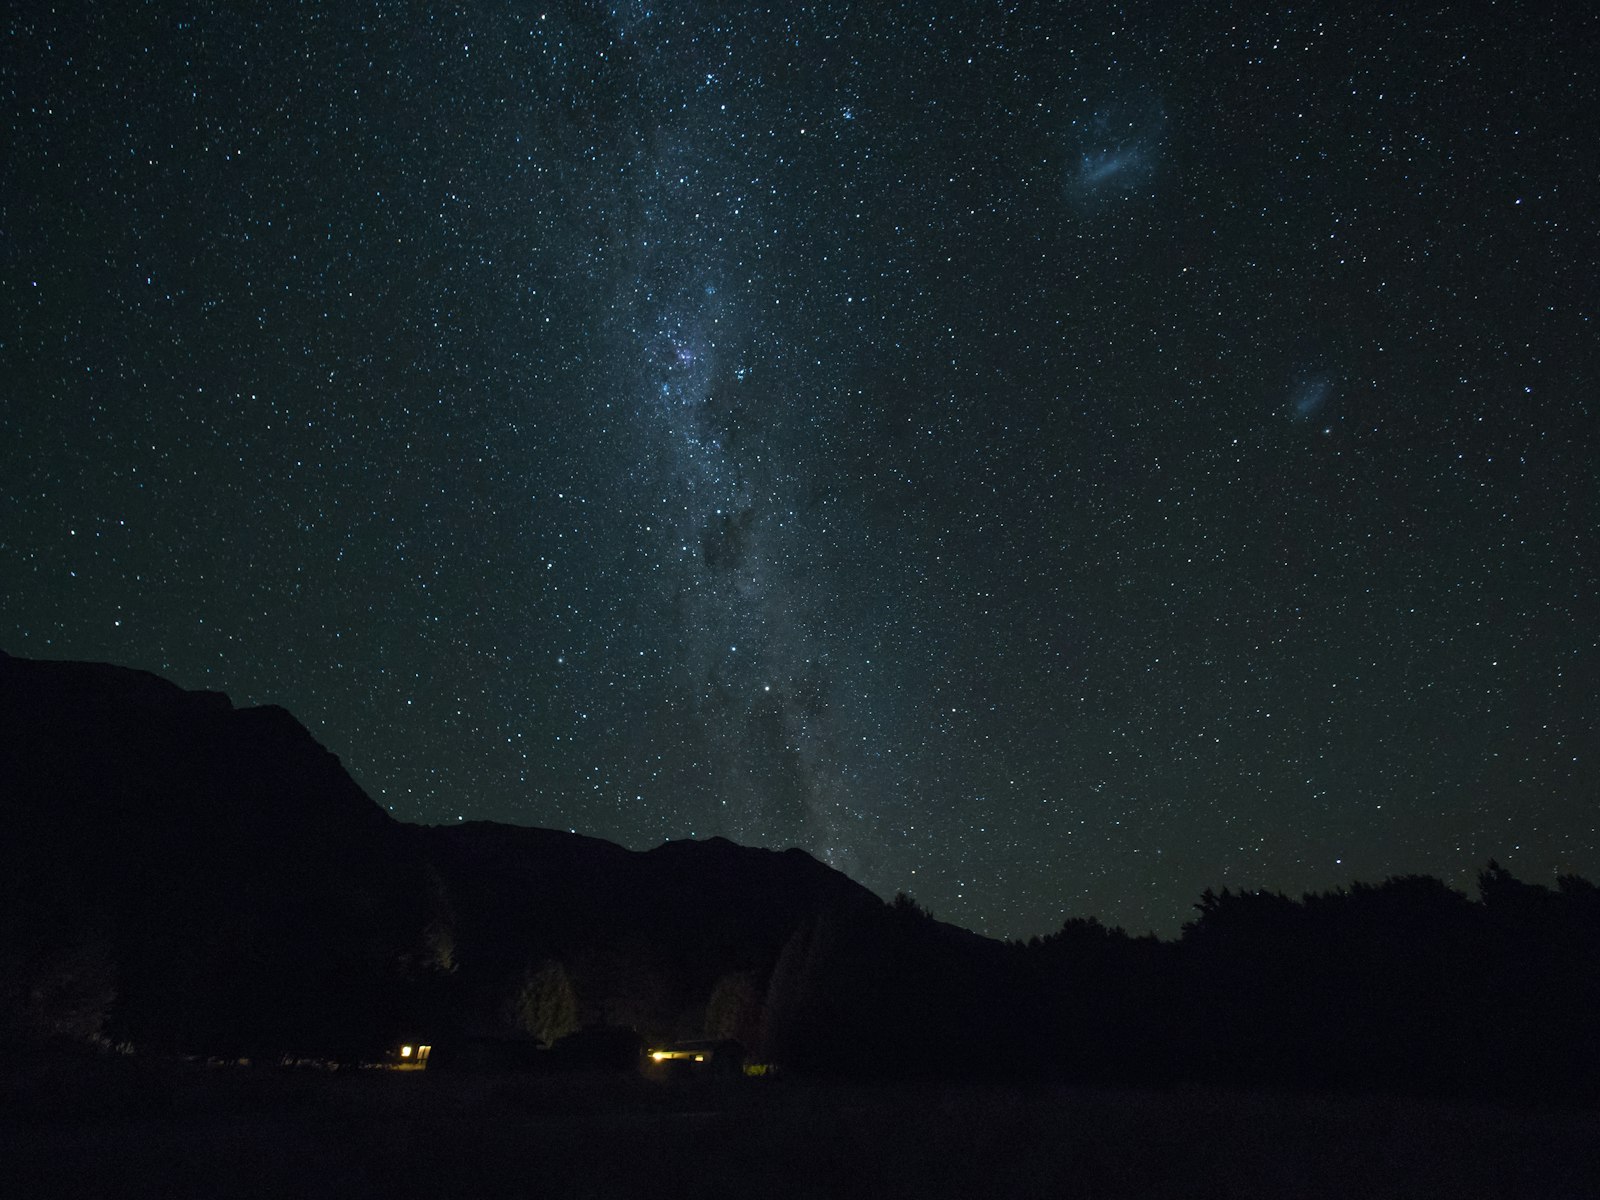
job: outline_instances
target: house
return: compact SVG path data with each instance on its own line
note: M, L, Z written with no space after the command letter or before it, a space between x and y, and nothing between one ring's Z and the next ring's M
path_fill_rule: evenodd
M742 1074L747 1053L741 1043L731 1039L708 1039L680 1042L664 1047L651 1049L648 1053L649 1069L672 1077L691 1073L721 1076Z

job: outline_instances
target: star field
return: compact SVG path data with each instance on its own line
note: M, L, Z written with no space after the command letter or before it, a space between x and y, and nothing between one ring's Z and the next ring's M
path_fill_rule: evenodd
M1428 13L1339 7L668 4L305 4L269 10L136 4L16 12L4 20L0 194L0 646L19 655L110 660L295 712L398 819L486 819L573 829L640 848L687 835L807 849L884 894L908 890L942 918L1000 936L1049 932L1074 914L1171 934L1204 887L1320 888L1420 871L1463 886L1491 855L1525 878L1600 873L1599 440L1594 20L1477 3Z

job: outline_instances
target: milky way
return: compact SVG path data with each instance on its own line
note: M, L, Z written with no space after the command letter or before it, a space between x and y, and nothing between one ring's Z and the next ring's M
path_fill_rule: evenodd
M396 818L433 822L483 818L579 830L641 848L689 835L804 847L887 895L904 888L946 919L998 934L1045 933L1073 914L1172 933L1204 887L1322 888L1414 871L1462 884L1492 855L1525 877L1599 873L1596 396L1592 118L1597 99L1580 16L1445 14L1429 21L1199 6L818 4L774 11L670 2L650 5L305 5L257 16L132 6L15 16L7 30L0 424L0 645L14 654L111 660L296 712Z

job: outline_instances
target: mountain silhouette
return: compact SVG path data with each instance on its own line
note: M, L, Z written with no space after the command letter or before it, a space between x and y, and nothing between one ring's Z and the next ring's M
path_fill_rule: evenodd
M0 821L0 870L10 922L0 938L0 962L12 979L8 1021L15 1028L98 1035L147 1047L219 1054L333 1054L365 1057L419 1029L432 1036L504 1026L508 999L522 974L553 961L578 980L589 1023L624 1022L661 1037L698 1034L708 996L730 972L765 977L797 925L825 911L868 915L885 909L872 893L803 852L744 848L720 838L669 843L644 853L573 833L476 822L426 828L396 822L365 794L336 759L281 707L237 708L221 693L185 690L153 674L105 664L31 660L0 654Z
M1600 888L1574 875L1530 884L1491 861L1472 898L1429 876L1404 876L1297 899L1265 891L1206 891L1179 939L1136 938L1082 918L1031 942L1002 944L940 923L904 895L889 903L800 850L750 849L716 837L636 851L576 833L472 821L425 828L392 820L290 714L274 706L238 709L221 693L187 691L146 672L99 664L0 657L0 1050L59 1039L206 1056L370 1061L405 1041L463 1048L497 1046L518 1063L585 1061L616 1060L641 1041L730 1040L797 1074L1358 1090L1600 1105Z
M186 691L149 673L100 664L33 661L0 655L0 813L8 832L0 847L0 869L10 920L1 952L32 987L81 988L89 979L61 978L62 972L101 976L94 985L115 995L102 1013L106 1035L152 1047L243 1054L288 1049L356 1052L364 1041L384 1041L396 1022L397 982L428 958L425 933L434 917L428 865L413 837L369 800L338 763L290 714L278 707L235 709L224 694Z

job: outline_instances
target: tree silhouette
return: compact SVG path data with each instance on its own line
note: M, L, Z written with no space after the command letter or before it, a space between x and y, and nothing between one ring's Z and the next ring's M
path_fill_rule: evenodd
M750 970L726 973L716 983L706 1007L704 1031L708 1037L734 1040L747 1047L755 1047L760 1039L763 999L759 974Z
M805 1041L812 1031L817 1000L818 972L823 940L820 919L812 918L799 925L786 941L769 979L758 1039L759 1053L765 1061L786 1063L802 1052Z
M536 1036L547 1046L579 1028L577 995L564 966L555 960L547 960L535 967L531 966L524 969L508 1005L509 1024L521 1031Z

